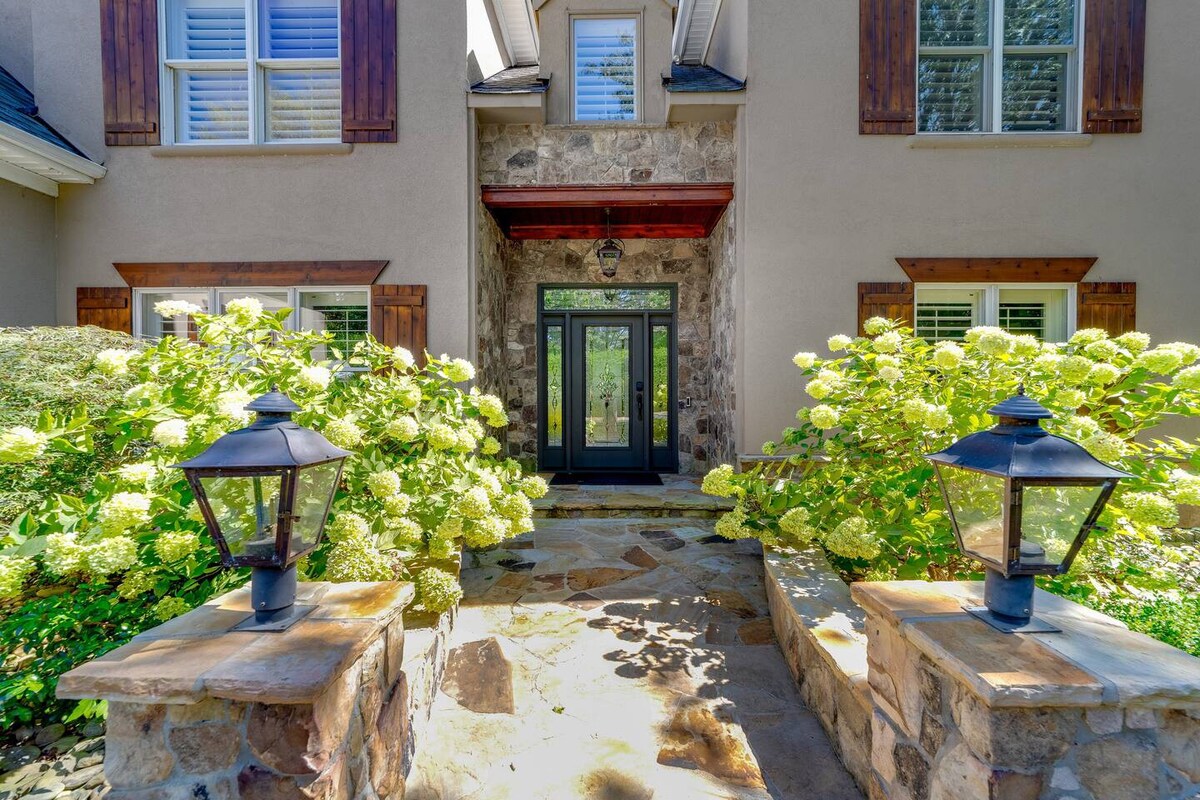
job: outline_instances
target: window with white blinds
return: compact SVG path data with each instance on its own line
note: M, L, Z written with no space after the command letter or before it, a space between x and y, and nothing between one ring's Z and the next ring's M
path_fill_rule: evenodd
M1080 0L920 0L918 77L919 131L931 133L976 132L1046 132L1078 130L1079 123L1079 62Z
M341 85L339 51L338 0L168 0L163 4L165 39L164 85L174 111L174 142L186 144L219 144L265 142L320 142L341 140Z
M950 340L961 341L969 328L981 325L997 326L1017 335L1030 334L1041 340L1055 342L1066 341L1073 332L1071 301L1075 291L1071 286L988 285L954 286L943 284L917 285L915 296L915 328L917 336L931 342Z
M638 23L637 18L608 18L580 17L572 19L573 103L575 120L581 122L618 121L635 121L638 117L637 83L638 79L637 39Z

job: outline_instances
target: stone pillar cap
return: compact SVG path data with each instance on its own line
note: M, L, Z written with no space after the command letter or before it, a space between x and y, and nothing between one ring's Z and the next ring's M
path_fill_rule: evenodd
M1119 621L1055 595L1037 589L1034 613L1062 629L1062 633L1004 634L964 612L963 607L983 604L983 582L943 582L897 581L852 584L852 598L872 616L892 625L914 647L992 707L1086 707L1109 705L1200 709L1200 660L1150 637L1131 631Z
M213 599L188 613L134 637L129 643L60 677L56 695L63 699L94 698L150 704L191 704L206 698L285 704L313 703L412 602L416 593L411 583L382 582L378 583L304 583L299 586L296 602L319 605L315 611L286 631L273 633L227 630L250 614L249 585Z

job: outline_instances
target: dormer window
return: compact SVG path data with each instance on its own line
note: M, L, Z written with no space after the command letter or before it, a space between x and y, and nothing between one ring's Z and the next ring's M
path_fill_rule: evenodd
M574 17L571 22L573 79L573 120L579 122L637 121L639 113L638 91L638 19L634 17L589 17Z

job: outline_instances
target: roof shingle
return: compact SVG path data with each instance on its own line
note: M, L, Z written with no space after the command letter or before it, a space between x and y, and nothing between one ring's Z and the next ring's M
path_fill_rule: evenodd
M733 92L745 90L746 86L745 80L738 80L716 69L706 65L673 64L670 78L663 78L666 89L671 92Z
M38 109L33 94L2 67L0 67L0 123L5 123L69 152L86 158L88 157L38 115Z
M488 94L538 94L546 92L549 84L549 78L541 79L538 65L507 68L471 86L471 93Z

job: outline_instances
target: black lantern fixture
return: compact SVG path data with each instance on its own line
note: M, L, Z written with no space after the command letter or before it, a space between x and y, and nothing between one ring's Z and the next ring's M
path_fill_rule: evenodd
M1003 632L1058 632L1055 627L1033 617L1035 576L1065 574L1090 534L1120 479L1132 476L1100 462L1078 444L1043 430L1040 421L1054 417L1046 408L1024 394L1023 386L1019 394L988 411L999 420L994 428L967 436L939 453L926 456L935 466L961 552L985 565L984 607L965 609Z
M619 264L624 254L625 246L623 240L611 238L611 209L605 208L606 220L606 238L602 241L597 239L593 245L593 249L598 259L602 275L609 278L614 277L617 272Z
M276 388L245 407L258 415L250 426L223 436L199 456L176 466L184 471L226 568L252 567L251 600L253 615L234 626L232 630L281 631L307 615L314 607L295 604L297 584L296 561L317 548L348 451L337 448L317 432L299 426L290 417L301 408Z

